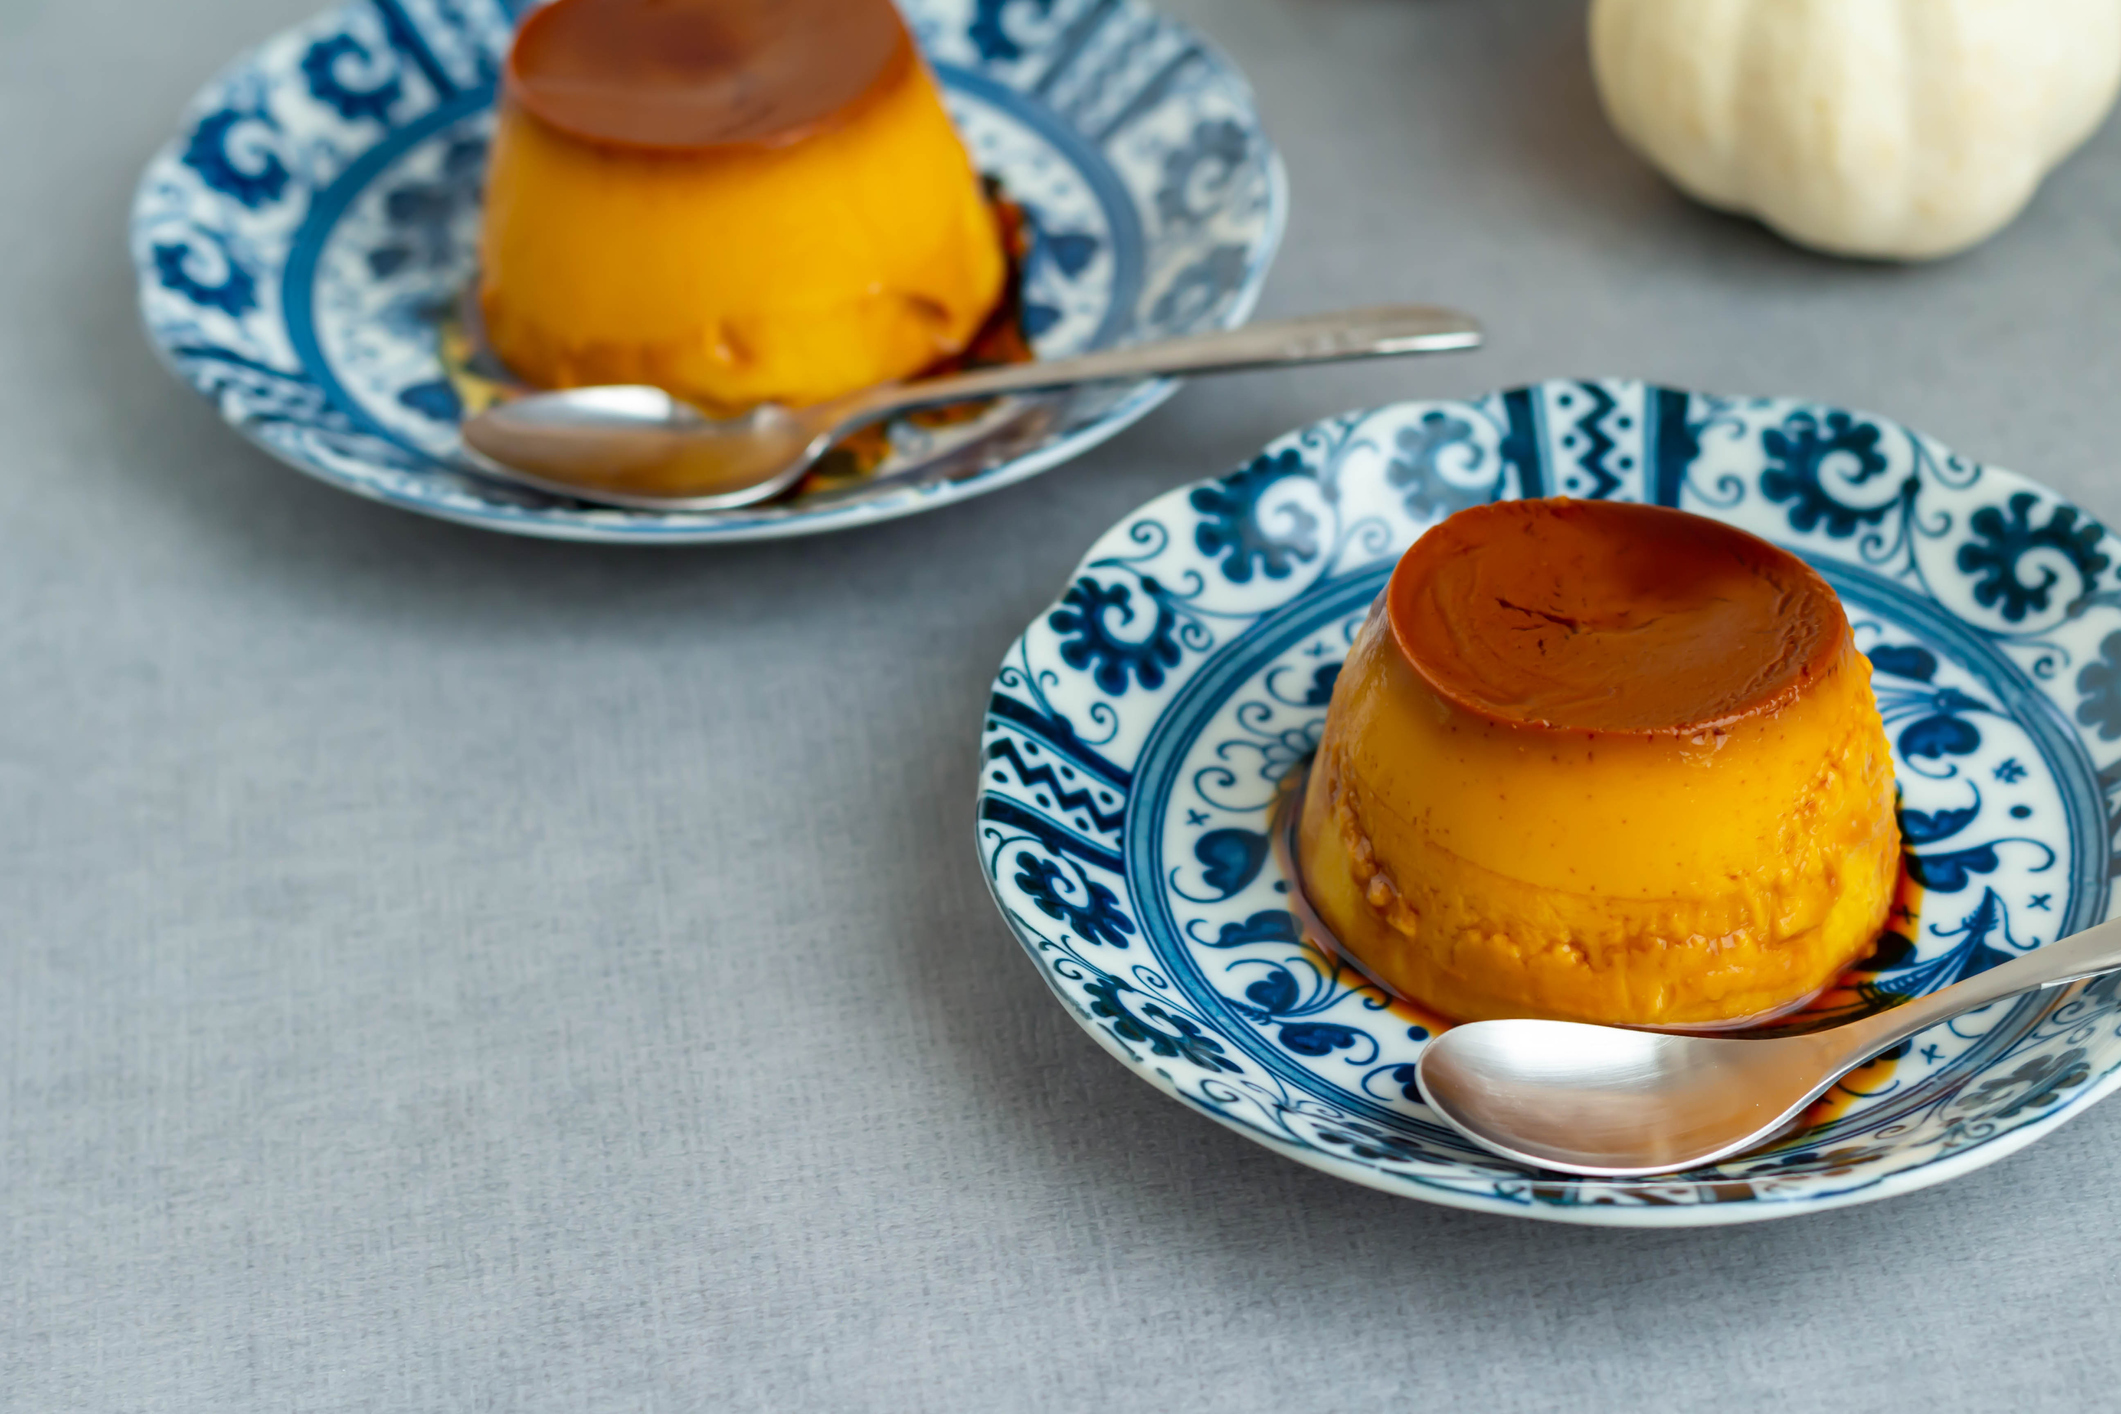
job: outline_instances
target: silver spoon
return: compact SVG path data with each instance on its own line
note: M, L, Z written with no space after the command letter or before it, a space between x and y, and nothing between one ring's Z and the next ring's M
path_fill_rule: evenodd
M1838 1027L1802 1035L1759 1039L1689 1036L1547 1020L1499 1020L1457 1025L1427 1045L1417 1064L1418 1085L1431 1107L1470 1140L1500 1155L1539 1167L1589 1175L1627 1177L1662 1174L1703 1165L1753 1147L1769 1137L1855 1066L1928 1027L2032 989L2057 986L2121 968L2121 919L2104 923L1884 1012Z
M532 394L498 404L464 422L461 435L497 475L549 491L621 506L655 510L714 511L748 506L786 491L842 436L897 412L927 406L1085 384L1475 348L1481 341L1480 325L1466 314L1428 306L1390 306L1246 325L1238 329L1094 352L1080 357L999 366L909 383L878 386L800 410L767 404L742 417L718 421L656 387L627 385L590 387Z

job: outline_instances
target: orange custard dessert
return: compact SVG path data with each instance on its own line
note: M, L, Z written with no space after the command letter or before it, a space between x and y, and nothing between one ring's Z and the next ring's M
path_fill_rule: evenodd
M1544 1017L1624 1024L1710 1027L1769 1016L1815 995L1873 946L1891 907L1900 853L1891 759L1863 658L1832 588L1794 555L1716 521L1646 505L1556 499L1506 502L1460 512L1431 530L1402 558L1339 676L1303 806L1298 847L1306 897L1343 948L1380 983L1451 1018Z
M488 180L479 293L488 344L517 375L548 388L601 383L651 383L719 412L770 401L799 406L909 375L963 350L1001 297L1006 263L999 226L936 88L891 0L556 0L523 23L508 58Z

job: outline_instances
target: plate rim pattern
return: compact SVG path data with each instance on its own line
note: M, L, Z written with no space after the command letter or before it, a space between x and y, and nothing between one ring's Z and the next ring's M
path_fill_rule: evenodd
M404 444L345 390L316 333L313 274L340 214L390 168L376 153L411 150L407 127L440 132L491 107L496 53L525 0L348 0L237 55L188 103L183 128L150 159L134 192L131 241L142 323L159 362L209 400L247 441L306 475L371 500L481 529L566 541L675 545L799 537L898 519L1012 485L1086 452L1146 416L1177 390L1176 380L1146 380L1085 402L1059 400L1059 425L980 470L949 462L820 501L723 514L624 512L526 492ZM1255 308L1287 224L1290 191L1281 158L1261 127L1249 81L1214 44L1140 0L900 0L948 90L976 95L1055 145L1112 221L1116 277L1096 344L1133 325L1159 335L1241 325ZM1118 269L1130 227L1138 254L1165 188L1145 189L1142 171L1159 153L1119 160L1117 147L1168 119L1197 124L1191 139L1159 155L1182 185L1199 165L1175 166L1211 123L1215 114L1237 131L1237 152L1187 235L1175 217L1159 248L1165 261L1197 248L1203 270L1226 237L1243 248L1242 269L1217 264L1206 304L1151 318L1151 288L1123 284L1144 274L1142 259ZM1156 64L1136 74L1108 53L1125 40ZM304 118L289 125L273 105L295 93Z
M1478 1161L1453 1182L1431 1182L1359 1151L1390 1136L1343 1133L1328 1146L1278 1117L1280 1129L1239 1114L1231 1059L1258 1047L1236 1018L1246 1002L1217 995L1205 977L1186 978L1172 898L1192 899L1160 850L1170 794L1151 777L1185 764L1177 754L1228 700L1210 680L1241 676L1239 657L1256 634L1279 632L1294 644L1349 606L1324 603L1345 596L1359 609L1398 551L1377 545L1347 573L1332 565L1307 578L1276 564L1262 503L1276 487L1347 495L1333 450L1357 429L1396 419L1417 432L1442 418L1472 420L1485 411L1503 431L1491 481L1477 500L1518 494L1619 494L1633 499L1679 499L1688 470L1654 454L1657 431L1645 426L1627 438L1615 409L1633 409L1639 421L1671 423L1675 406L1697 413L1700 430L1723 418L1769 438L1795 427L1870 455L1879 439L1900 437L1914 459L1905 486L1901 536L1911 571L1925 587L1915 535L1950 537L1959 515L1956 594L1973 594L1956 609L1933 594L1920 602L1953 633L2012 646L1992 651L2003 675L2022 680L2029 703L2004 714L2045 762L2061 804L2075 876L2056 922L2063 932L2116 912L2113 798L2121 785L2121 543L2072 505L2014 473L1965 460L1888 418L1793 399L1728 399L1633 380L1555 380L1463 401L1397 403L1325 418L1275 440L1238 471L1176 488L1136 509L1096 540L1056 598L1005 654L991 691L980 757L975 839L990 894L1047 985L1106 1051L1165 1094L1301 1163L1373 1188L1457 1208L1600 1226L1696 1226L1779 1218L1915 1191L2013 1154L2121 1086L2121 1049L2108 1040L2093 1074L2043 1073L1965 1126L1965 1140L1899 1168L1873 1157L1849 1160L1840 1170L1814 1163L1780 1179L1763 1163L1744 1182L1707 1173L1667 1181L1574 1180ZM1956 1102L1976 1086L2009 1087L1985 1068L2121 1016L2115 978L2018 1000L1928 1081L1910 1086L1907 1114ZM1821 504L1803 507L1832 478L1820 470L1835 448L1817 454L1809 483L1758 488L1752 513L1792 523L1774 538L1827 568L1851 603L1852 619L1872 596L1858 578L1867 574L1897 594L1914 591L1861 560L1885 564L1885 516L1864 505L1838 540ZM1243 572L1219 587L1245 601L1225 616L1244 627L1184 641L1168 601L1199 594L1220 566ZM1126 564L1145 607L1130 642L1095 619L1127 598L1098 600ZM1273 1083L1287 1086L1286 1113L1339 1123L1346 1097L1320 1100L1292 1066ZM1432 457L1424 481L1401 479L1443 511L1476 502ZM2028 555L2064 553L2082 581L2064 603L2053 575ZM1585 476L1614 464L1616 442L1634 446L1645 465L1599 485ZM1025 863L1011 846L1032 841L1079 875ZM1742 474L1708 465L1705 482L1740 500ZM1395 1115L1466 1147L1434 1120ZM1858 486L1882 473L1859 458L1851 483ZM1086 985L1111 960L1113 986ZM1701 460L1701 437L1683 438L1690 459ZM1571 401L1592 406L1588 417L1560 412ZM1188 721L1190 694L1211 701ZM1310 628L1297 621L1308 600L1317 620ZM1148 945L1125 958L1096 950ZM2065 629L2080 646L2078 658L2062 641Z

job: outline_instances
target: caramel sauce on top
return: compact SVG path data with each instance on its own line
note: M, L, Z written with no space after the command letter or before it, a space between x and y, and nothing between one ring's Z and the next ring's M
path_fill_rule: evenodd
M514 103L551 127L589 142L683 152L728 146L786 146L842 121L914 60L912 41L891 0L556 0L531 14L517 33L505 67L505 92Z
M1459 707L1501 724L1638 735L1695 734L1776 710L1829 670L1853 638L1833 589L1803 561L1767 542L1713 520L1662 507L1557 498L1500 502L1459 512L1426 533L1397 565L1386 594L1391 626L1406 659L1437 694Z

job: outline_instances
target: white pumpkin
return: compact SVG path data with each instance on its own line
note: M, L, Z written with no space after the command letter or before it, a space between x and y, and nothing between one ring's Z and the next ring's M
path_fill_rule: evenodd
M1954 253L1985 239L2017 215L2047 172L2097 128L2121 84L2121 0L1592 0L1589 24L1593 71L1607 112L1619 133L1688 193L1711 205L1756 216L1795 242L1842 254L1919 260Z

